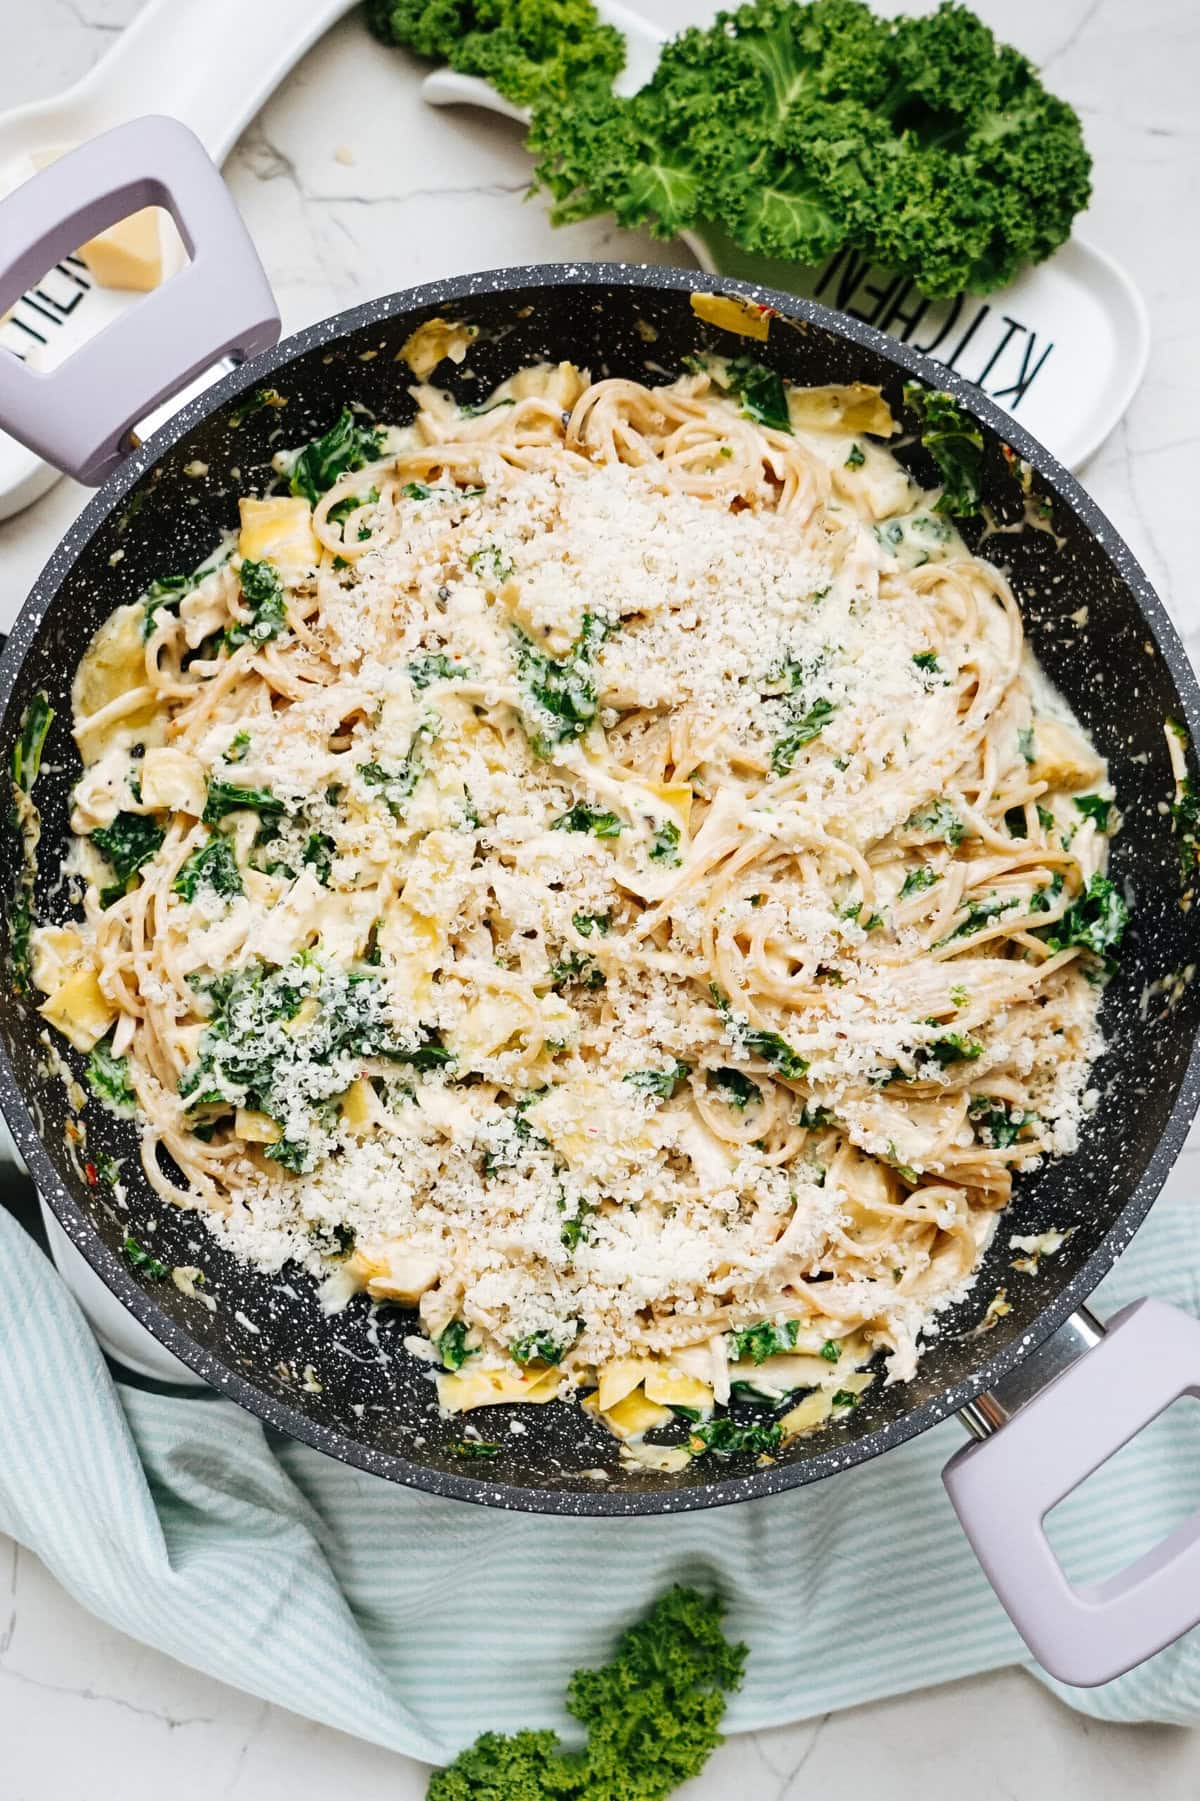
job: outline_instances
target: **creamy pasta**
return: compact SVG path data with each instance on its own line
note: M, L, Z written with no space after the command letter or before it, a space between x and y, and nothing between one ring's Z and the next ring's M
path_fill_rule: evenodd
M410 1351L430 1363L445 1410L578 1392L643 1459L671 1466L703 1450L772 1449L851 1407L874 1375L911 1376L923 1328L969 1287L1018 1170L1074 1147L1097 1037L1098 980L1125 911L1102 873L1115 812L1105 766L1033 663L1005 575L975 555L887 448L893 418L875 388L785 389L777 378L715 359L663 387L588 376L569 365L523 369L474 410L419 384L413 424L382 430L347 410L325 439L277 460L280 492L242 499L240 535L197 572L114 612L94 641L75 681L75 735L86 767L74 794L72 869L81 917L34 932L34 969L49 1021L92 1057L94 1085L137 1113L145 1177L162 1200L198 1211L232 1248L271 1269L293 1259L319 1278L331 1309L356 1292L418 1310ZM759 1409L749 1429L722 1415L729 1399ZM642 1443L682 1416L687 1443Z

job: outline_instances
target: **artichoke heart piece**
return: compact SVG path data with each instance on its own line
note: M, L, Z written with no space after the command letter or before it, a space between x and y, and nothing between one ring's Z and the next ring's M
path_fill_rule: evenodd
M646 1432L670 1423L674 1417L670 1409L648 1399L641 1388L637 1388L610 1409L600 1408L598 1394L585 1397L580 1405L595 1417L599 1417L616 1438L623 1440L639 1438Z
M271 1144L279 1142L283 1135L282 1130L278 1123L268 1115L256 1109L237 1108L235 1118L236 1135L248 1143Z
M432 976L446 950L448 941L444 927L437 918L416 912L402 897L388 911L379 930L379 945L390 966L392 983L398 1000L403 1002L413 1014L420 1015L432 999Z
M544 1370L531 1372L496 1369L467 1370L461 1373L442 1373L437 1379L439 1403L444 1412L459 1413L481 1407L505 1403L522 1403L543 1404L556 1398L562 1378L558 1370L552 1366Z
M781 1417L779 1423L785 1440L815 1430L828 1420L833 1410L832 1390L817 1390L807 1396L795 1407Z
M419 380L425 380L447 356L457 364L463 362L467 350L477 334L478 327L436 316L413 330L395 360L404 360Z
M859 1395L871 1386L874 1378L869 1371L863 1370L848 1374L839 1381L836 1388L832 1385L807 1395L799 1404L781 1417L778 1422L782 1430L785 1441L789 1438L806 1433L824 1425L833 1413L835 1396L839 1394Z
M340 1102L340 1116L343 1124L350 1130L358 1130L368 1125L373 1117L373 1091L367 1078L360 1077L347 1089Z
M96 632L78 667L72 687L72 706L76 722L75 735L85 762L94 762L103 752L109 731L89 727L89 721L122 697L144 689L144 701L119 717L111 729L140 727L154 719L158 710L156 697L148 682L142 630L144 615L142 607L135 603L117 608Z
M576 1081L558 1083L528 1109L526 1116L530 1125L545 1138L569 1165L583 1167L597 1159L619 1157L633 1163L643 1153L654 1148L656 1127L653 1120L630 1108L625 1095L616 1096L604 1083L586 1077Z
M414 1306L428 1290L434 1286L441 1272L440 1261L432 1255L416 1252L408 1252L391 1255L382 1270L370 1276L366 1284L369 1295L374 1299L389 1300L405 1306Z
M207 790L204 768L197 758L178 748L162 746L148 748L143 757L139 774L142 802L147 808L180 811L199 819L204 812Z
M319 561L320 547L312 529L312 508L304 497L276 496L265 499L241 498L239 504L241 526L237 545L238 553L244 561L257 562L267 560L274 564L284 579L295 579L311 570Z
M648 784L648 793L667 806L686 830L689 825L691 810L694 797L692 788L686 783L673 782Z
M649 1358L620 1358L609 1363L600 1371L597 1393L597 1409L605 1414L618 1404L644 1381L656 1373L658 1366L654 1360Z
M662 1365L644 1379L644 1393L650 1402L671 1408L679 1407L702 1413L710 1412L714 1405L714 1393L709 1385L668 1365Z
M693 292L690 297L691 310L705 322L738 335L763 342L768 339L771 309L741 297L703 292Z
M891 436L897 428L888 404L877 386L861 383L788 389L788 408L793 427L844 433L862 432L877 436Z
M78 931L70 927L36 926L31 933L32 971L35 986L45 995L53 995L76 969L85 956L84 942Z
M1034 722L1032 743L1033 755L1028 772L1031 782L1045 782L1049 788L1077 792L1096 786L1105 778L1105 764L1078 733L1054 718L1040 717Z
M102 992L95 969L89 964L72 973L49 997L39 1009L40 1014L77 1049L83 1052L90 1051L107 1033L116 1017L116 1009Z

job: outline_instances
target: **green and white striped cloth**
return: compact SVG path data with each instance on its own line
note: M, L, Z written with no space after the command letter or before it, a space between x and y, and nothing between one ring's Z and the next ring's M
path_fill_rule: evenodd
M728 1629L751 1646L747 1680L726 1716L730 1730L761 1728L1023 1660L1024 1651L964 1542L939 1481L940 1466L962 1439L953 1422L865 1467L781 1498L671 1518L576 1520L502 1513L404 1491L282 1439L217 1395L158 1394L114 1381L65 1285L20 1228L0 1211L0 1528L31 1548L79 1601L111 1624L184 1662L291 1710L424 1760L443 1761L483 1729L549 1725L570 1731L560 1703L567 1672L608 1656L616 1633L674 1580L715 1587L728 1599ZM1200 1409L1177 1407L1064 1506L1058 1547L1070 1570L1095 1559L1110 1570L1132 1559L1200 1500ZM1102 1313L1148 1292L1200 1312L1200 1218L1184 1197L1164 1200L1096 1301ZM1200 1722L1200 1629L1141 1669L1097 1692L1061 1691L1072 1704L1106 1720Z

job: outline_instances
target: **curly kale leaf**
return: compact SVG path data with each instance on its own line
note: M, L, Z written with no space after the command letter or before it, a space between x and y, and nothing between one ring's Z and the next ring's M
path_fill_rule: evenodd
M671 1099L690 1074L690 1066L686 1063L676 1060L672 1065L663 1070L648 1068L629 1071L623 1077L624 1081L637 1089L663 1099Z
M293 496L303 496L313 505L343 474L360 469L381 456L379 428L361 424L349 407L343 407L333 425L301 450L292 466L289 485Z
M192 851L181 867L172 885L172 891L191 903L201 889L222 897L231 898L242 894L244 890L231 839L220 834L214 834L202 845Z
M130 1080L128 1057L114 1055L108 1038L98 1042L89 1055L84 1072L86 1082L92 1093L112 1111L122 1116L131 1116L136 1106L136 1096Z
M443 1368L453 1372L460 1370L468 1358L475 1353L475 1349L465 1343L469 1328L463 1320L456 1319L451 1321L435 1341Z
M942 839L953 848L961 844L965 835L965 826L959 816L944 798L938 798L915 810L904 823L904 829L921 834L927 838Z
M239 574L243 598L252 615L248 622L235 624L226 631L225 642L231 649L248 642L259 645L278 635L287 625L283 585L278 569L271 560L247 560L242 563Z
M1086 818L1092 820L1098 832L1107 833L1110 829L1110 816L1116 805L1115 799L1094 794L1073 796L1075 808Z
M170 1272L168 1266L142 1247L132 1235L126 1234L120 1248L127 1261L133 1269L141 1271L150 1281L163 1281Z
M590 0L368 0L367 19L372 32L385 42L401 45L422 56L448 62L456 71L486 79L512 104L526 108L547 92L566 96L581 78L611 80L624 65L624 42L618 30L601 24Z
M28 993L32 982L31 936L34 922L34 903L40 818L31 794L40 769L46 736L54 714L44 690L33 695L20 722L12 751L9 820L21 839L21 859L7 911L10 980L16 993Z
M775 742L771 756L772 769L779 777L790 773L799 751L820 736L837 705L824 697L816 700L804 715L796 719L790 729Z
M585 735L598 711L597 691L590 666L612 627L609 622L588 612L583 617L580 634L564 658L553 658L518 631L516 643L516 669L529 701L526 711L526 729L536 755L551 758L555 744Z
M206 802L202 818L204 824L214 825L231 812L246 809L258 811L263 817L280 815L286 811L285 804L268 789L233 783L210 777L207 784Z
M190 573L177 572L154 578L139 598L143 610L142 638L147 641L157 628L159 614L164 611L175 614L184 597L191 592L209 575L228 561L231 551L230 540L221 541L211 553ZM235 418L230 418L231 428L235 423Z
M624 825L619 816L609 811L595 809L584 803L580 802L572 805L570 809L550 822L550 829L580 832L590 832L599 838L614 838L620 835Z
M967 1112L978 1138L991 1148L1008 1148L1018 1142L1022 1130L1036 1122L1036 1115L998 1097L983 1094L971 1097Z
M815 265L846 247L907 276L932 297L993 290L1061 245L1090 194L1090 160L1076 113L1044 89L1031 63L1002 45L967 8L947 1L931 16L888 22L858 0L755 0L669 42L650 82L630 99L617 97L599 67L563 92L534 94L530 146L560 222L612 211L622 224L669 236L716 221L744 252Z
M778 1327L771 1321L764 1320L748 1327L736 1330L729 1337L729 1355L735 1362L751 1358L756 1366L761 1364L769 1357L794 1350L799 1330L798 1321L791 1320Z
M709 1076L710 1084L722 1091L728 1105L742 1112L752 1103L758 1104L762 1098L762 1092L758 1085L740 1070L729 1066L713 1069Z
M551 1332L545 1331L528 1334L510 1345L509 1354L515 1362L523 1367L532 1362L543 1362L549 1365L557 1365L572 1345L582 1325L579 1321L574 1331L570 1331L562 1339Z
M695 1426L690 1434L689 1445L695 1456L710 1453L721 1458L744 1454L771 1455L779 1449L783 1438L783 1428L776 1422L757 1424L739 1424L727 1416L722 1416Z
M454 662L444 652L424 654L408 663L408 673L415 689L423 690L435 681L465 679L472 673L466 665Z
M404 819L410 800L426 771L424 748L429 738L436 735L436 722L427 722L419 727L407 753L397 766L390 769L374 760L357 765L357 773L366 788L377 790L394 819Z
M95 828L91 834L92 841L113 867L118 883L124 885L146 863L152 859L164 842L165 832L152 816L122 811L118 813L109 825Z
M981 1056L984 1048L982 1042L965 1034L950 1032L943 1035L918 1048L914 1059L918 1074L923 1074L935 1065L943 1069L960 1062L974 1062Z
M588 1733L581 1751L568 1751L553 1732L487 1733L431 1780L426 1801L660 1801L699 1773L722 1738L719 1730L728 1692L741 1686L747 1647L730 1643L721 1632L722 1603L679 1585L662 1596L645 1619L623 1632L612 1660L600 1668L576 1670L567 1688L566 1707Z
M771 429L790 434L792 429L785 385L781 376L748 358L729 359L720 382L738 401L743 415Z
M1050 951L1057 952L1070 946L1079 946L1099 958L1110 968L1115 965L1119 949L1130 918L1129 907L1111 880L1104 875L1094 874L1083 891L1056 923L1045 930L1045 939Z
M780 1035L771 1031L755 1028L743 1022L735 1022L735 1033L743 1048L775 1068L786 1079L796 1079L804 1075L809 1067L807 1061L791 1048Z
M934 511L959 517L975 516L979 510L983 469L983 441L981 429L950 394L909 383L904 388L905 404L916 414L922 443L933 458L941 476L942 492L934 505Z

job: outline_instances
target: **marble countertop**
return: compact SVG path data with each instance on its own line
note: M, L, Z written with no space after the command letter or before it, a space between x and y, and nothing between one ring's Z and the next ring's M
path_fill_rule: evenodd
M517 129L487 115L433 113L419 101L416 65L375 45L353 13L307 56L238 142L225 170L275 286L287 331L376 293L466 269L577 257L687 262L686 254L599 221L553 233L538 202L524 203L528 167ZM1188 0L974 0L983 17L1040 63L1081 112L1096 161L1096 197L1084 223L1087 235L1136 274L1151 312L1153 343L1148 376L1124 421L1084 472L1084 481L1144 562L1195 656L1200 652L1200 599L1189 582L1200 405L1200 351L1193 318L1200 252L1193 228L1200 153L1193 98L1200 61L1200 15ZM79 1795L135 1801L309 1801L338 1791L416 1801L426 1788L423 1768L247 1697L135 1643L85 1614L27 1552L0 1537L0 1791L5 1801L72 1801ZM1088 1801L1166 1801L1200 1792L1200 1735L1175 1728L1105 1726L1073 1714L1021 1671L1009 1671L729 1742L686 1795L710 1801L745 1791L764 1801L877 1790L895 1801L956 1801L965 1793ZM60 89L83 74L137 11L139 0L1 0L0 109ZM63 481L32 509L0 526L0 629L7 629L49 551L81 506L85 491ZM704 0L639 0L658 22L671 28L712 12ZM1195 1139L1171 1180L1191 1187L1200 1175L1200 1143Z

